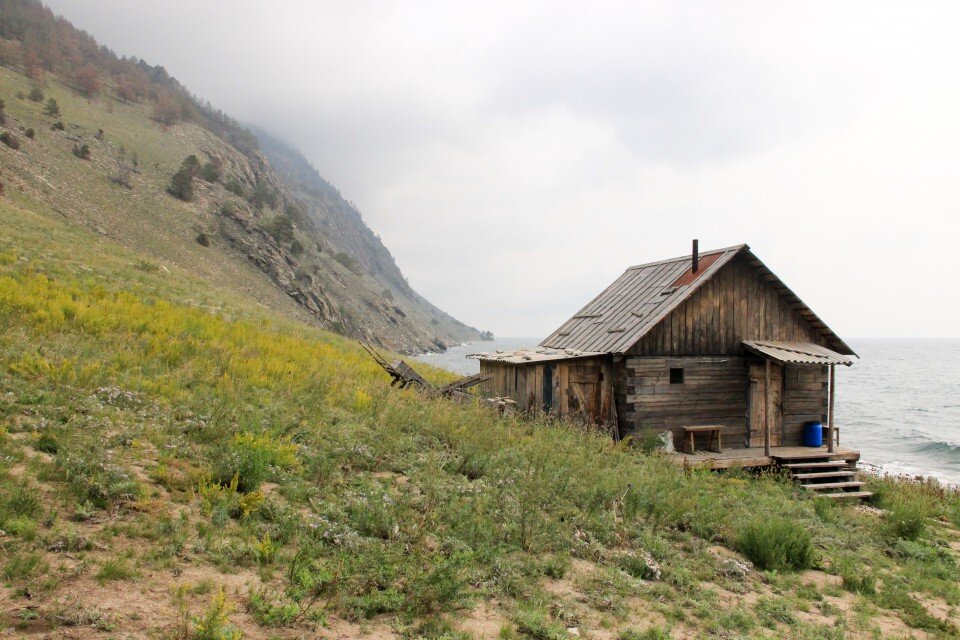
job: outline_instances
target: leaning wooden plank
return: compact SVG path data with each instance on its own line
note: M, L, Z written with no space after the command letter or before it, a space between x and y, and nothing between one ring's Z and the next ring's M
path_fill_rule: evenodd
M492 378L493 376L480 373L465 377L446 385L440 389L443 392L455 390L463 390L484 382Z

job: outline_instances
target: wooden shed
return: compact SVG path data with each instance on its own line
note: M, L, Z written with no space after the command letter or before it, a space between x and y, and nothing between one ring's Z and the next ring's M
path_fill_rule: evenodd
M825 426L826 447L835 454L836 437L832 417L836 365L852 365L855 352L744 245L699 253L694 242L694 252L685 256L632 267L533 349L477 354L482 373L493 376L484 383L487 393L513 398L522 409L606 424L620 438L646 430L667 435L677 449L724 449L726 458L771 462L777 452L802 445L804 424L819 421ZM843 450L848 457L859 457L859 453Z

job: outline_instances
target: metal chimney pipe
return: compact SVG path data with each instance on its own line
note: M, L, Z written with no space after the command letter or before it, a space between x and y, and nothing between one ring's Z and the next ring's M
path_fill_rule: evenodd
M697 273L699 266L699 258L698 243L698 239L693 239L692 244L692 273Z

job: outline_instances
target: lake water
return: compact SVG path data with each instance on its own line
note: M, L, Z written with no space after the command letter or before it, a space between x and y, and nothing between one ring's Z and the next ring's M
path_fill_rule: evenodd
M915 475L929 475L951 484L960 485L960 340L865 339L851 341L851 346L862 358L849 368L838 367L835 418L844 446L862 451L862 462L891 473ZM503 338L490 342L476 342L449 349L446 353L418 356L418 360L465 375L479 372L479 362L465 357L472 353L537 345L539 338Z

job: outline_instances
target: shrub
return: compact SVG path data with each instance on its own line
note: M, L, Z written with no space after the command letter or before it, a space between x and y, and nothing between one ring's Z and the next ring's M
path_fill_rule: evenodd
M25 132L26 137L31 140L35 138L35 130L32 128L28 128Z
M250 202L259 210L266 206L272 209L276 208L278 201L278 193L270 187L267 183L258 180L256 183L250 199Z
M50 117L57 117L61 115L60 107L56 99L50 97L45 104L43 112L46 115Z
M295 239L289 245L290 250L294 255L298 255L303 254L304 248L302 244L299 240Z
M42 506L37 496L36 491L28 487L20 486L10 492L10 493L3 503L0 521L4 518L33 518L39 515L42 509Z
M243 636L242 632L230 624L229 617L235 608L227 603L225 591L222 587L213 597L209 606L203 616L193 619L193 628L191 640L241 640Z
M65 126L63 122L59 121L55 123L50 127L54 130L62 131L65 130Z
M265 230L280 244L291 242L294 238L294 228L291 220L286 214L278 214L265 224Z
M876 577L872 569L855 559L850 557L845 557L837 563L837 571L841 578L843 587L850 592L871 595L876 592Z
M202 232L197 235L196 240L197 243L204 247L210 247L210 241L209 237L206 233Z
M224 485L218 482L207 479L201 480L197 487L197 492L201 500L204 512L215 524L222 525L230 518L245 518L258 509L264 502L264 494L258 490L243 494L238 491L238 476L235 475L228 484Z
M100 509L123 502L135 499L140 495L141 489L135 478L124 468L107 460L103 448L92 447L85 449L78 449L58 452L56 462L80 503L88 503Z
M80 144L75 144L72 151L75 156L81 159L85 160L89 160L91 156L91 151L89 145L85 144L79 145Z
M921 536L925 530L927 518L931 515L932 508L929 502L917 496L911 499L899 498L890 501L887 507L887 511L884 517L884 531L889 537L910 540L915 540Z
M742 526L737 536L735 547L761 569L774 570L801 570L809 568L813 561L813 548L810 534L800 523L783 517L755 517Z
M297 604L283 598L273 595L264 588L250 593L248 604L248 610L259 624L270 627L283 627L294 623L300 617L301 609Z
M130 565L129 561L124 558L118 557L106 561L101 567L95 577L102 586L109 581L129 580L138 577L139 573L135 568Z
M220 163L212 161L204 164L200 172L200 176L205 182L214 183L219 181L221 177L221 172Z
M44 430L39 435L33 445L36 450L53 455L57 453L59 446L55 435L48 430Z
M359 276L362 272L359 262L355 258L344 252L339 252L333 257L336 261Z
M240 197L244 197L244 190L243 186L240 182L235 179L229 179L224 186L227 191L236 195Z
M182 163L180 168L173 174L170 184L167 189L167 192L181 200L190 202L193 198L193 180L199 169L199 161L195 155L189 155Z
M0 141L8 147L14 150L18 150L20 147L20 143L18 139L8 132L0 133Z
M37 86L33 86L27 96L29 100L33 101L38 103L43 101L44 97L43 91Z
M296 445L286 440L278 440L267 434L256 434L249 432L235 434L233 439L220 455L215 465L215 479L223 485L236 481L237 490L243 493L247 493L257 490L262 482L273 476L277 470L290 468L297 465Z

